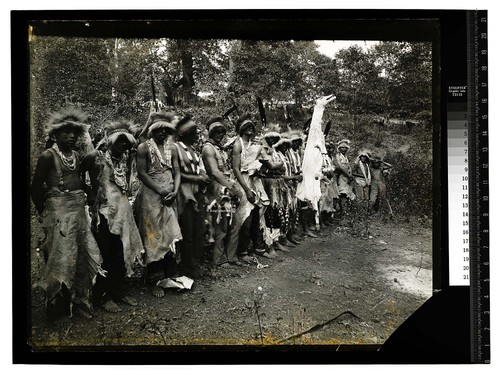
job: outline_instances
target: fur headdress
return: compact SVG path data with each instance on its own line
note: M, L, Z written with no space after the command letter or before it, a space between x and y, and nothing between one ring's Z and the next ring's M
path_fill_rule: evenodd
M273 138L281 138L280 132L280 128L279 124L270 124L263 136L264 139Z
M300 131L296 130L291 130L287 135L287 136L292 142L298 140L303 141L302 133Z
M337 144L337 150L338 152L341 147L347 147L345 148L350 149L349 143L350 145L350 140L346 139L344 139L340 141Z
M158 112L151 112L145 125L139 136L139 138L144 136L151 137L154 130L158 129L163 127L171 129L171 131L176 132L176 115L172 112L168 112L160 111Z
M132 145L136 145L136 140L134 136L138 130L138 126L129 120L122 119L120 120L108 122L104 127L104 131L105 137L101 142L106 142L110 146L114 144L119 137L125 136Z
M82 136L91 126L85 123L88 119L88 115L78 108L71 106L62 109L56 112L52 113L48 121L44 127L44 131L49 137L53 135L53 133L62 128L66 126L70 126L74 128L76 132L78 137Z
M286 144L290 147L292 143L291 139L290 139L283 134L279 141L274 144L273 147L276 148L284 144Z
M371 158L370 151L365 149L359 152L358 157L359 159L362 156L366 156L368 159L369 161Z

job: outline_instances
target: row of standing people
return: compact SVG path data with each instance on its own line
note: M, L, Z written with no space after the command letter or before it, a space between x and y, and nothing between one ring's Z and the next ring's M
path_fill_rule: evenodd
M211 119L207 124L208 139L201 149L201 155L195 150L199 138L199 125L188 116L180 120L172 113L152 113L138 139L144 141L138 145L136 160L137 177L142 183L131 207L129 202L132 161L132 150L137 144L137 129L128 121L109 122L104 129L105 137L97 149L81 157L75 150L77 141L88 134L85 114L72 108L54 114L47 124L46 133L54 139L53 146L44 151L38 161L32 182L31 195L36 208L40 214L45 237L41 245L46 263L41 285L46 292L47 314L52 315L69 308L70 315L74 305L83 316L90 316L96 304L111 312L120 312L120 303L136 306L137 302L129 293L125 278L132 275L135 261L146 267L146 278L154 296L161 297L165 292L156 283L165 278L182 274L195 279L200 276L202 252L206 233L206 222L210 224L213 240L213 263L219 267L238 266L252 262L253 254L271 259L277 256L276 250L286 252L306 236L316 237L308 228L314 213L308 203L298 201L295 193L302 176L301 165L303 138L299 131L283 134L270 130L256 140L256 127L249 116L244 116L236 122L236 135L229 155L221 144L228 129L222 118ZM340 174L336 184L341 201L343 195ZM90 208L90 219L86 212L86 203ZM87 171L91 186L86 185ZM169 141L175 135L177 142Z
M352 206L356 204L358 215L361 219L378 211L385 219L392 216L392 209L387 199L385 177L392 170L392 165L386 162L379 156L373 155L367 150L360 151L354 163L349 162L348 154L350 146L350 140L341 140L336 147L334 143L325 144L327 153L323 156L323 174L321 182L322 195L319 204L321 214L319 218L321 225L333 224L338 221L345 222L352 213Z

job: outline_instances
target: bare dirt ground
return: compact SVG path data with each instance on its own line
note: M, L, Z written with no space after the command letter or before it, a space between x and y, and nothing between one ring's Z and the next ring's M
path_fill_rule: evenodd
M430 222L425 225L374 221L370 225L370 238L353 237L346 228L328 227L316 238L306 239L289 253L279 253L279 258L272 260L259 258L260 262L269 266L259 270L255 265L215 271L208 269L203 278L195 282L192 290L180 292L168 290L163 298L153 298L140 277L130 280L132 295L138 299L139 305L135 307L122 305L123 313L111 314L98 307L92 320L76 317L53 324L46 323L43 317L43 303L40 290L34 289L32 295L31 345L40 350L54 349L67 346L150 345L213 345L344 344L382 344L394 330L432 295L432 232ZM43 258L32 251L32 275L34 284L43 266ZM306 334L301 333L322 323L328 323Z

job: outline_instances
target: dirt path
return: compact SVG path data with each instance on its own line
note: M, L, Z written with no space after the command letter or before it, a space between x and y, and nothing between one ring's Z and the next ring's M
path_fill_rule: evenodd
M318 238L305 240L288 254L281 253L277 260L259 260L270 267L261 269L251 266L208 273L204 278L195 283L193 290L180 293L170 290L160 299L152 297L140 279L132 280L132 295L140 301L137 307L124 306L121 314L110 314L99 308L91 321L76 317L53 325L46 324L42 318L43 309L39 291L33 293L33 305L32 344L36 346L111 345L258 344L382 344L399 325L432 295L432 253L431 228L411 225L372 223L370 232L371 238L366 239L353 237L339 228L329 227ZM324 327L290 340L283 340L333 318L346 311L350 311ZM41 259L35 254L32 258L34 280L42 265Z

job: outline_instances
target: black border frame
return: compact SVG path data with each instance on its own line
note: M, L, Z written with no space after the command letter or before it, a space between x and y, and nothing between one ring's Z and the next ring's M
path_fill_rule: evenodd
M11 11L12 87L12 108L13 232L13 363L109 364L313 364L349 363L354 364L379 363L470 363L470 302L469 287L448 287L447 197L447 165L441 160L447 160L446 134L446 87L451 82L467 82L466 10L212 10L208 11L110 10L106 11ZM30 305L29 259L30 229L29 223L30 207L28 188L30 179L29 168L29 87L28 40L29 24L36 35L148 37L195 38L292 39L324 39L433 41L433 146L434 160L433 281L436 294L399 327L383 346L339 346L216 347L212 346L146 347L107 347L105 352L99 347L61 348L56 352L36 352L26 343L29 336L29 318L26 306ZM170 353L161 357L160 352Z

